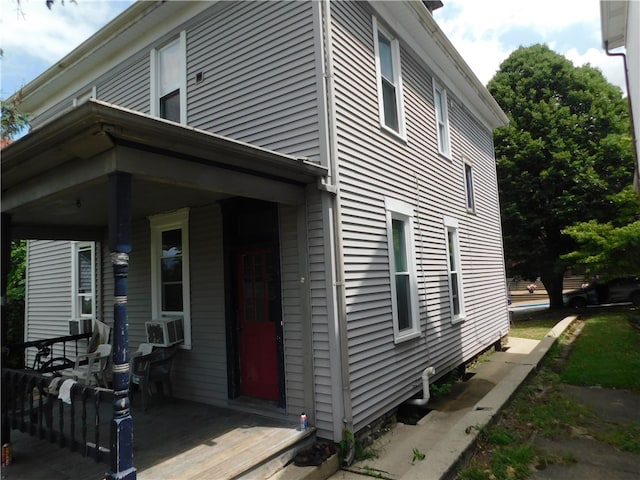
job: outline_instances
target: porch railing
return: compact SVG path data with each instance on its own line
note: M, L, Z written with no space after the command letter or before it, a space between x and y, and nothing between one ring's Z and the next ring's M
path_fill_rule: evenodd
M113 390L88 386L75 382L70 390L69 403L64 402L57 394L58 388L62 386L63 379L56 381L56 386L52 389L52 380L59 377L47 376L37 371L12 369L2 369L2 416L3 430L7 427L12 430L17 430L50 442L92 458L98 461L109 463L110 445L110 421L112 417L114 394Z
M24 361L27 362L27 358L33 355L33 360L29 366L25 362L25 367L43 373L53 372L74 366L74 362L67 357L67 353L75 358L79 355L79 340L87 340L91 337L91 333L84 333L82 334L70 335L8 345L5 354L8 358L13 353L24 353ZM34 354L29 354L33 348L38 349ZM12 364L11 367L18 368L19 365Z

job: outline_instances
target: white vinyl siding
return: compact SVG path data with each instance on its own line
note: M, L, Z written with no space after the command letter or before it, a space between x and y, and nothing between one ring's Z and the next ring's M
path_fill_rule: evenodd
M374 38L371 6L362 2L336 2L331 5L334 52L337 138L346 291L349 356L349 374L354 430L358 431L371 421L420 391L420 376L425 367L434 365L439 376L487 348L508 332L508 318L504 296L504 269L502 257L502 242L491 130L480 122L453 93L447 91L448 123L451 139L451 159L443 163L439 150L432 70L400 41L406 133L406 142L399 142L392 136L380 134L380 124ZM384 198L391 198L414 206L413 219L419 327L423 334L408 342L395 343ZM460 219L458 233L466 322L451 323L446 244L442 220L444 216ZM476 215L466 215L465 185L461 174L463 155L473 163Z
M372 16L376 64L378 96L378 103L380 122L382 127L402 137L405 137L404 114L399 41L380 27L376 18Z

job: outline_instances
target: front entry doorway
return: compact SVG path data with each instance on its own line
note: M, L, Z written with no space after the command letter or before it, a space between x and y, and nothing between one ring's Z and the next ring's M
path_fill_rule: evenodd
M252 397L275 401L279 400L278 380L277 323L280 321L276 295L277 290L275 270L275 256L272 250L267 248L240 250L237 255L237 276L239 343L240 394Z
M230 399L247 398L276 403L279 408L285 408L284 351L282 313L278 205L268 202L239 198L222 201L224 247L225 255L225 284L226 298L228 379L229 395Z

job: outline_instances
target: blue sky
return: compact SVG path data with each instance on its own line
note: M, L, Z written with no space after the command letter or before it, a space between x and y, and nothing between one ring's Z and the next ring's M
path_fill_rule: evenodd
M599 0L443 0L444 6L435 12L434 17L482 82L486 84L509 54L519 46L526 46L536 43L546 43L557 52L563 54L577 65L588 63L601 69L609 81L623 88L624 80L621 59L607 57L601 46L599 10ZM51 11L46 8L43 0L0 0L0 44L3 54L0 64L0 96L5 98L46 70L130 5L131 0L66 0L63 7L58 0Z

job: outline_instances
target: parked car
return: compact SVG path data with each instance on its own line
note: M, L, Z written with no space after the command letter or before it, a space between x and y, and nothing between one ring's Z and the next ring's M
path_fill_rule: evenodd
M640 277L629 277L616 279L606 282L594 282L582 288L564 293L563 296L564 305L568 307L577 308L582 308L588 305L597 305L613 303L626 303L630 302L637 306L640 306Z

